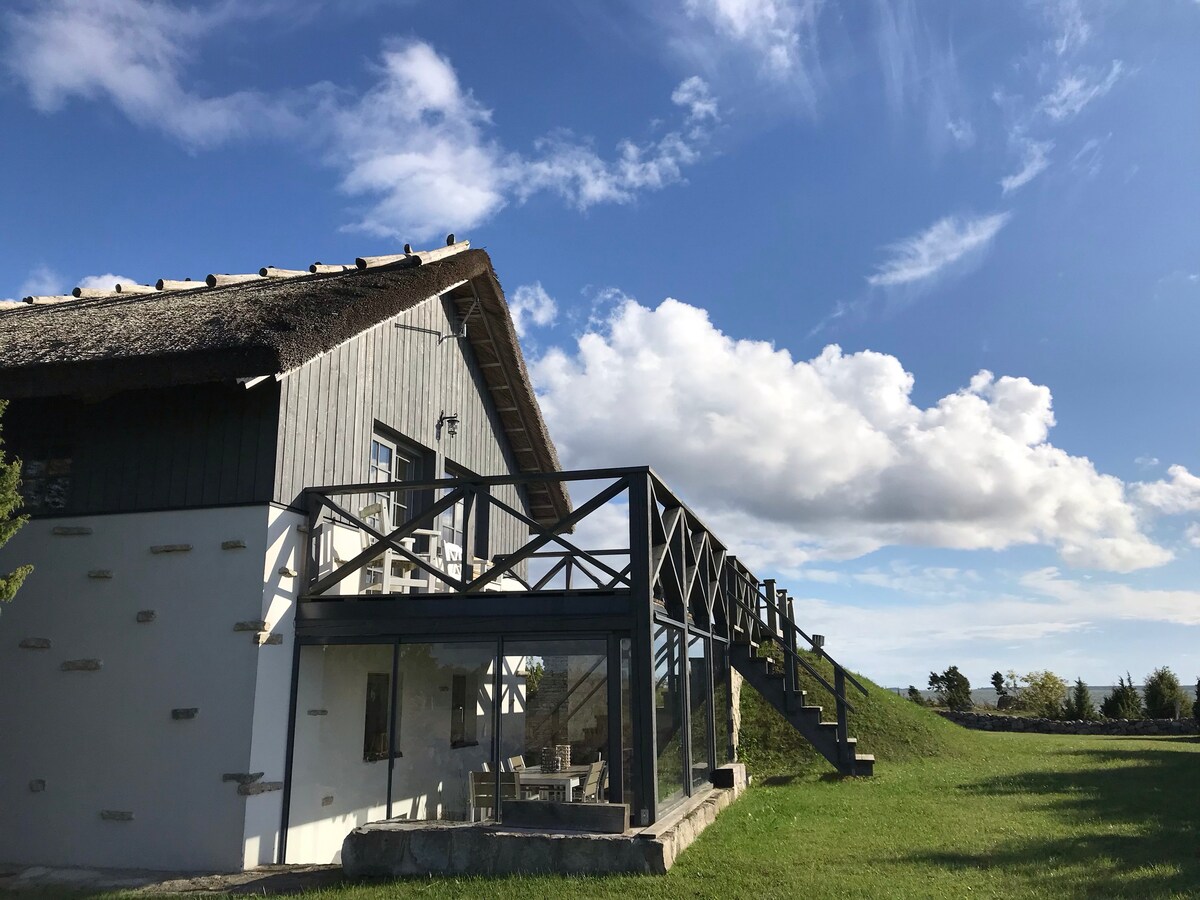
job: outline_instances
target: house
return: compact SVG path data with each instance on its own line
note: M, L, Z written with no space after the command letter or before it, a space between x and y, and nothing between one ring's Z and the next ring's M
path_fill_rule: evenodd
M36 569L0 621L0 827L3 862L230 871L270 862L336 862L347 831L378 819L425 821L502 817L505 800L526 796L625 804L635 825L644 825L708 789L713 771L734 755L735 667L785 713L844 774L869 774L871 764L847 735L846 673L836 668L836 723L823 723L797 688L796 666L807 667L787 593L755 578L649 468L563 472L536 401L499 282L486 253L453 241L438 250L260 273L40 298L0 314L0 395L11 402L2 424L7 451L21 459L28 524L0 553L0 566L31 561ZM774 642L791 663L773 674L753 649Z

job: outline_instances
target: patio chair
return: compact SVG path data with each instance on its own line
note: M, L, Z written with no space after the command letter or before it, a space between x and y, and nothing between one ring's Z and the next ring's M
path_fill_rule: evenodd
M373 594L411 593L431 590L429 574L420 568L411 560L394 550L382 549L379 556L367 563L368 568L382 572L380 581L373 581L365 585L362 593ZM430 529L415 529L412 534L397 541L403 548L427 561L436 557L438 532ZM359 518L369 522L382 534L388 534L394 528L387 504L376 502L360 508ZM373 545L376 540L365 531L360 531L362 546L364 550ZM427 550L416 555L416 541L418 536L423 537L429 545Z
M470 820L475 821L478 812L480 822L488 815L494 816L496 809L496 773L471 771L469 776L470 796ZM518 796L518 775L514 773L500 773L500 801L516 800Z
M507 762L511 771L518 771L525 768L526 766L522 755L516 755L508 758Z
M581 785L574 790L574 798L575 802L598 802L601 784L606 773L606 764L603 760L592 763L589 767L586 777Z

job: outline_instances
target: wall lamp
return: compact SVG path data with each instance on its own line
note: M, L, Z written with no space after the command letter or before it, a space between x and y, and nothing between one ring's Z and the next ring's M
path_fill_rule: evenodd
M460 419L457 413L452 413L448 414L443 410L440 414L436 426L435 436L440 440L444 429L446 434L451 438L455 437L458 434Z

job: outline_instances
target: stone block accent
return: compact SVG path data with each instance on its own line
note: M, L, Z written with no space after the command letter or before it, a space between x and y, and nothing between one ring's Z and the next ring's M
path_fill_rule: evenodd
M246 543L243 539L224 540L221 544L221 550L245 549Z
M236 632L252 631L257 632L268 630L268 623L264 620L249 620L235 623L232 629Z
M155 545L150 547L151 554L166 554L180 552L187 552L193 549L191 544L180 543L174 544Z
M98 579L105 580L113 578L113 571L105 569L88 570L87 577L90 579Z
M264 632L256 633L255 638L256 645L281 645L283 641L283 635L279 633Z
M34 779L29 782L29 791L35 793L44 792L46 787L46 783L44 779Z
M222 775L222 782L236 782L241 785L251 784L260 780L264 774L262 771L255 773L226 773Z
M310 709L307 711L307 715L312 716L326 716L329 712L325 709Z
M63 671L96 671L101 669L103 664L101 659L76 659L62 662L59 668Z
M93 534L93 528L86 526L54 526L51 530L52 535L57 536L84 536Z
M21 649L35 649L39 650L51 648L51 639L38 637L29 637L21 640L18 645Z
M327 795L322 797L321 804L322 807L327 807L333 804L334 800L334 795Z
M100 818L109 821L132 821L134 818L134 813L131 811L119 810L100 810Z
M197 717L199 710L198 708L175 708L171 710L171 718L174 720L189 720Z
M252 783L240 784L238 788L238 794L245 796L252 796L268 792L279 791L283 789L283 782L265 782L257 781Z
M745 789L748 783L748 779L744 763L730 763L717 768L712 772L711 781L715 787L733 789L739 793Z
M299 575L298 571L286 566L278 568L278 574L284 577L295 577Z
M136 621L139 623L146 623L155 622L157 614L155 610L142 610L137 612L136 617Z

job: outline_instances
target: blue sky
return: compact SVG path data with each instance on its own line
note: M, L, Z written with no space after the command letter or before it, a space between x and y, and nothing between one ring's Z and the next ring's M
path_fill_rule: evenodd
M804 0L682 0L676 3L491 4L299 0L187 5L143 0L50 0L5 5L0 154L0 297L64 291L75 285L308 265L438 243L447 230L488 249L517 312L552 432L568 465L652 463L758 571L789 583L808 627L826 633L834 653L886 684L922 683L930 670L956 663L978 684L996 669L1045 669L1103 684L1168 663L1187 681L1200 672L1200 489L1195 388L1200 376L1200 53L1200 2L821 3Z

